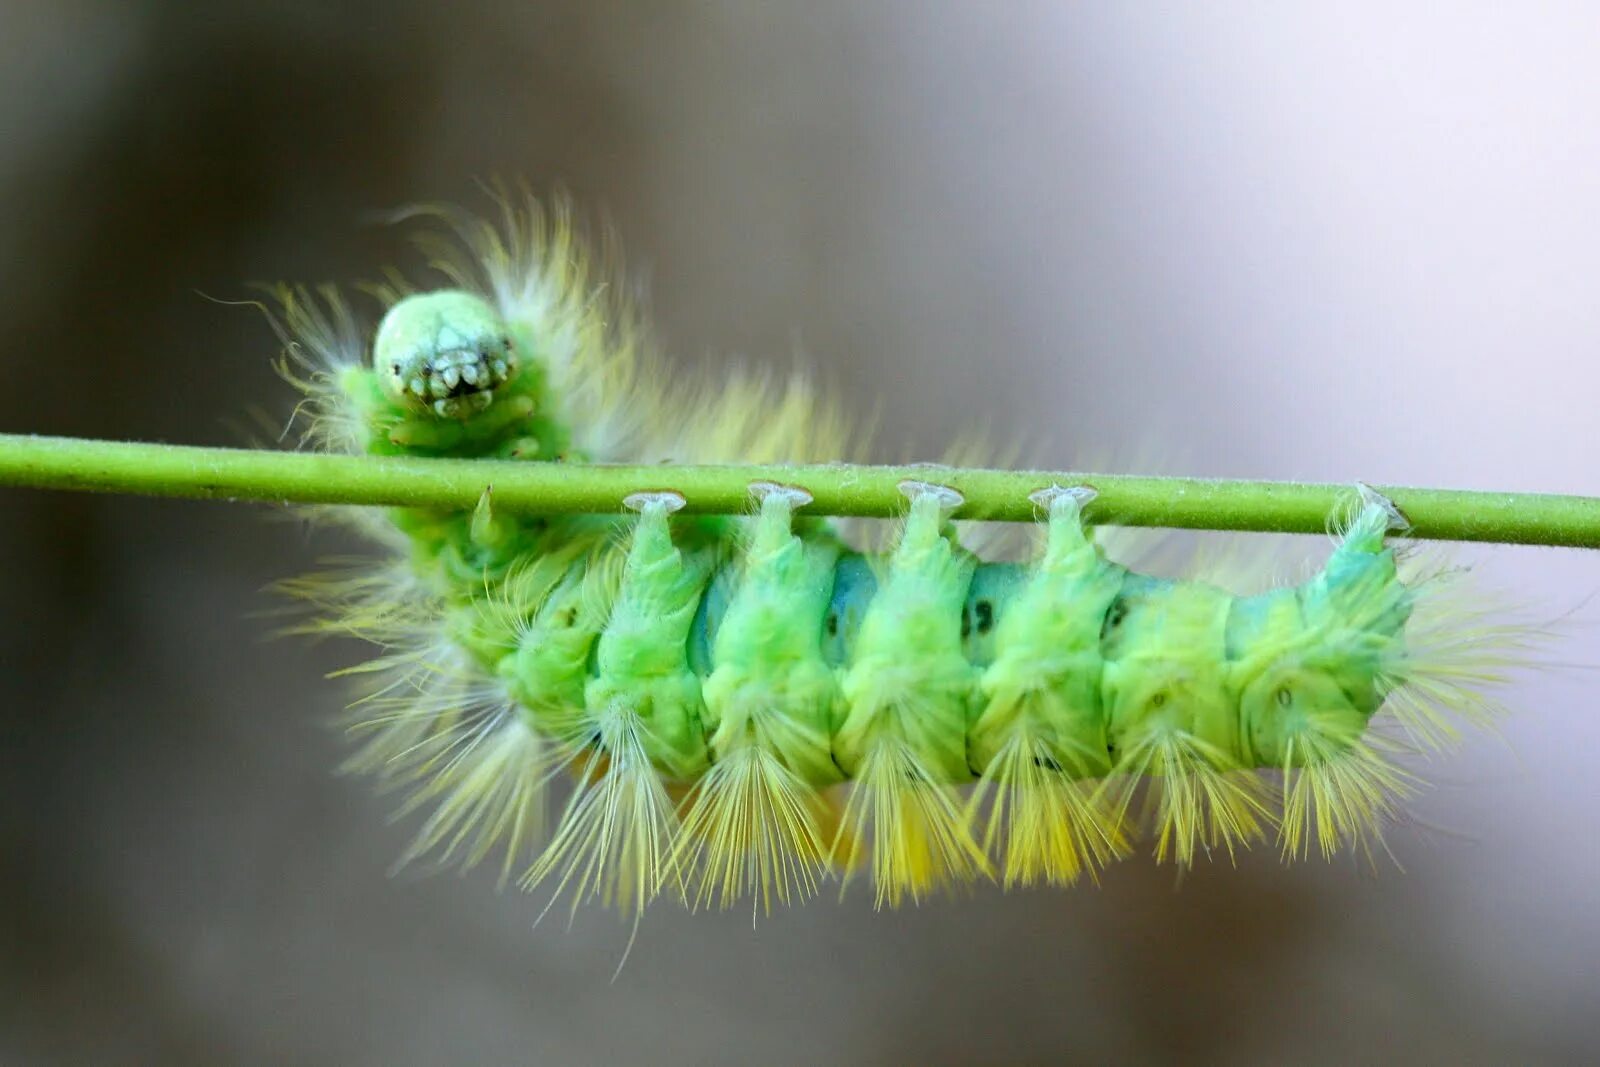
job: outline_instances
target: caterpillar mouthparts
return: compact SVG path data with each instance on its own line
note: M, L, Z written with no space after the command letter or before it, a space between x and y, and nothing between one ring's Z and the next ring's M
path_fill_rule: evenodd
M810 495L775 483L752 484L753 514L715 517L678 515L683 496L666 490L630 496L631 515L522 517L497 514L487 493L473 511L393 510L379 541L399 551L369 568L303 579L290 586L321 614L305 629L365 637L382 650L358 671L372 683L350 713L367 738L351 765L412 791L411 805L432 807L410 854L436 850L469 866L500 850L504 876L636 910L665 889L693 903L786 902L814 891L831 866L870 873L880 904L917 900L933 887L991 877L1008 884L1067 884L1128 853L1143 823L1153 825L1156 857L1183 864L1275 834L1285 857L1373 846L1417 781L1399 760L1409 747L1436 748L1496 709L1488 695L1538 634L1494 621L1462 600L1459 569L1418 570L1389 540L1404 518L1382 496L1360 485L1324 568L1301 584L1243 597L1200 581L1148 577L1110 560L1083 517L1090 487L1039 487L1040 547L1030 563L987 562L966 549L949 518L960 494L935 482L906 481L908 509L897 543L884 554L858 552L828 521L803 515ZM836 461L847 453L846 422L801 379L782 390L736 378L719 391L670 383L616 287L593 281L564 214L505 203L506 231L449 214L462 241L427 245L456 288L389 296L368 360L359 335L334 344L325 323L351 321L341 304L326 313L285 298L286 325L330 365L292 380L311 395L312 441L343 451L549 461L551 457L757 463ZM545 841L545 793L555 770L573 770L573 790Z
M449 290L409 296L396 305L399 313L386 316L374 344L373 363L390 397L416 411L430 412L442 418L464 419L489 409L498 388L508 383L518 368L512 341L492 309L473 295Z

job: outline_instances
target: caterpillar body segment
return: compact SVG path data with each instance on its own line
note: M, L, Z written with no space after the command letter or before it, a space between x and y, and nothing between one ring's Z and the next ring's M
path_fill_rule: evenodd
M795 534L793 509L806 501L804 494L774 486L761 488L760 512L750 527L744 553L728 574L733 591L722 612L699 619L711 657L704 663L704 725L713 767L697 784L687 815L678 858L700 868L696 902L732 902L746 886L758 890L762 905L815 891L827 854L816 791L844 778L832 751L833 724L842 702L838 678L823 656L822 636L841 545L824 530L807 539Z
M868 844L878 902L898 905L905 896L915 899L948 876L965 882L988 865L970 834L959 801L949 786L971 778L965 735L979 673L961 647L961 612L977 561L959 545L944 516L951 493L933 486L909 485L910 509L899 544L887 560L884 576L864 612L840 682L845 709L836 722L833 741L835 761L855 783L845 815L854 850L843 858L853 868Z
M982 775L969 809L975 813L990 803L982 841L986 851L1002 848L1005 884L1071 884L1087 866L1089 872L1128 850L1121 822L1096 783L1113 771L1101 690L1104 667L1101 650L1104 621L1119 596L1127 572L1105 561L1086 534L1079 513L1088 493L1061 492L1044 498L1051 515L1040 559L1009 595L983 597L974 603L975 630L993 630L993 657L981 675L976 715L969 732L969 759ZM993 621L996 602L1006 606L997 623Z
M667 888L696 906L785 903L813 894L830 871L871 876L880 905L919 900L939 887L993 877L1007 885L1070 884L1128 853L1148 825L1157 857L1185 865L1274 834L1285 856L1372 846L1416 782L1400 761L1410 744L1447 741L1453 714L1483 715L1483 694L1517 658L1516 632L1488 621L1452 631L1443 595L1456 575L1406 576L1388 536L1400 519L1381 496L1362 490L1323 569L1299 585L1241 597L1202 582L1143 576L1109 559L1084 519L1089 489L1042 487L1039 549L1031 563L985 561L963 547L948 517L959 496L936 484L906 483L907 509L897 542L885 553L858 552L791 487L756 484L748 515L688 518L673 492L639 493L630 516L518 517L497 512L490 489L470 512L393 509L382 543L403 546L404 563L292 585L325 613L316 629L367 636L386 650L361 671L373 688L351 711L370 738L356 764L410 788L412 805L432 808L415 846L476 864L499 846L521 883L636 910ZM370 453L509 458L535 462L629 459L812 461L846 454L844 422L801 380L780 389L742 377L720 392L664 384L636 319L593 290L592 273L561 222L532 211L508 215L504 231L458 219L468 250L435 247L452 289L385 293L389 309L368 346L341 309L286 290L286 325L322 363L293 379L308 392L314 444ZM548 784L570 777L570 793L552 823L544 807ZM1393 715L1400 732L1373 727L1380 710Z

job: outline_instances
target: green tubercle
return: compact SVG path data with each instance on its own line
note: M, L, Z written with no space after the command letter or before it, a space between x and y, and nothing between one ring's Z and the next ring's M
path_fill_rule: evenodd
M841 685L847 708L834 735L834 757L847 774L854 774L881 733L894 735L913 747L940 781L964 781L972 776L966 756L966 723L977 688L978 670L966 657L960 632L962 611L978 560L957 543L947 520L947 499L935 486L923 492L911 487L911 508L900 543L888 560L886 574L867 607Z
M831 723L841 704L837 675L824 658L822 642L841 546L831 534L822 533L803 539L792 531L792 511L805 498L776 487L768 488L737 576L736 591L716 630L713 651L714 668L705 681L706 727L714 756L721 759L744 744L758 743L777 753L800 778L813 785L831 784L843 777L832 758Z

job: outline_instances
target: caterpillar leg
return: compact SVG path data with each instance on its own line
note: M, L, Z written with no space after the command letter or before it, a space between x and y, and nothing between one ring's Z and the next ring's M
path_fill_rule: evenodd
M1417 781L1396 762L1401 748L1372 730L1370 722L1392 688L1383 680L1384 664L1403 652L1402 632L1413 610L1414 594L1399 578L1394 552L1385 546L1385 536L1400 520L1390 503L1365 489L1359 505L1323 571L1299 588L1278 590L1239 601L1230 621L1229 644L1241 651L1234 663L1243 744L1253 763L1281 771L1283 802L1279 839L1285 857L1304 857L1314 841L1325 859L1349 844L1370 852L1400 800L1413 793Z
M767 485L731 603L717 628L712 656L714 668L704 683L705 721L714 762L693 793L675 859L698 872L696 904L728 903L750 893L763 909L814 893L827 854L820 826L817 790L841 778L831 754L830 726L840 699L836 677L823 658L821 640L840 546L829 537L799 538L792 530L794 508L810 499L798 491Z
M586 747L594 730L585 710L585 690L589 677L588 665L617 591L606 579L597 554L580 542L562 547L513 572L504 583L502 601L515 629L515 650L497 660L496 671L513 700L540 732L573 756Z
M1188 866L1199 852L1221 847L1232 857L1238 848L1261 836L1270 817L1266 789L1242 755L1237 700L1230 688L1227 627L1235 597L1209 586L1129 575L1105 620L1103 693L1109 740L1115 754L1113 778L1105 787L1120 813L1127 813L1139 783L1148 780L1157 835L1156 856Z
M410 862L435 851L443 863L459 858L465 868L479 863L497 842L505 846L502 879L538 845L545 831L545 797L551 773L574 756L572 701L581 702L584 676L581 665L598 633L600 623L581 609L581 567L574 573L580 545L517 565L476 599L447 611L445 628L459 648L475 650L480 662L499 663L493 679L467 674L471 682L428 677L385 701L392 708L375 753L390 763L416 764L428 770L402 811L429 805L434 809L401 861ZM415 736L395 750L402 726ZM482 507L473 524L489 521ZM439 674L439 667L426 666L427 674Z
M667 515L683 502L675 496L653 493L635 501L641 512L627 557L618 597L596 650L597 674L585 685L583 723L587 745L577 785L551 841L523 879L527 888L554 877L557 896L571 888L574 906L591 895L636 913L653 897L666 870L678 824L675 807L662 778L694 779L708 767L702 728L699 678L687 667L687 639L709 570L704 560L683 555L673 544Z
M1080 509L1090 490L1061 490L1040 500L1051 509L1044 553L995 624L995 656L979 681L984 704L969 733L969 756L982 773L968 809L975 816L988 805L983 840L985 851L1002 851L1005 885L1070 884L1087 868L1090 874L1128 849L1118 813L1096 785L1110 770L1101 696L1100 635L1103 617L1122 586L1125 571L1102 558L1083 530ZM983 615L991 618L994 608L987 604Z
M878 903L896 906L907 896L916 901L933 886L989 873L988 859L972 838L954 786L970 778L965 741L967 717L976 692L977 672L963 652L959 620L976 561L953 542L944 511L958 499L951 490L908 482L911 510L881 585L864 616L841 687L847 710L834 735L834 753L841 769L855 781L842 824L853 836L836 840L833 855L847 839L852 850L840 856L850 868L862 859L857 850L869 842Z

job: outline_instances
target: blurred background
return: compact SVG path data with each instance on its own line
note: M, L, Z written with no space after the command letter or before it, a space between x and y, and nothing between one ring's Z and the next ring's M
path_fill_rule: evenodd
M1134 463L1154 450L1176 472L1600 493L1597 432L1600 242L1600 14L1589 4L1092 5L859 3L193 4L9 1L0 13L0 429L207 444L238 444L253 407L284 416L293 398L268 367L277 342L257 312L206 300L248 298L253 280L357 279L408 253L366 213L423 198L484 205L474 181L499 173L564 191L622 234L668 348L687 365L816 363L879 428L886 457L933 457L961 429L986 422L1023 441L1032 464ZM0 1061L10 1063L1128 1063L1573 1063L1600 1058L1599 673L1548 671L1518 682L1504 728L1428 771L1437 784L1376 872L1349 858L1285 868L1269 848L1184 878L1137 857L1073 892L978 893L876 915L869 891L825 898L765 921L656 906L614 984L627 927L598 910L532 927L540 903L481 877L389 876L416 823L334 768L347 748L329 724L342 691L321 676L358 651L270 640L266 584L347 546L258 507L4 491L0 519ZM1600 559L1557 550L1481 549L1460 556L1548 617L1579 608L1552 659L1600 664Z

